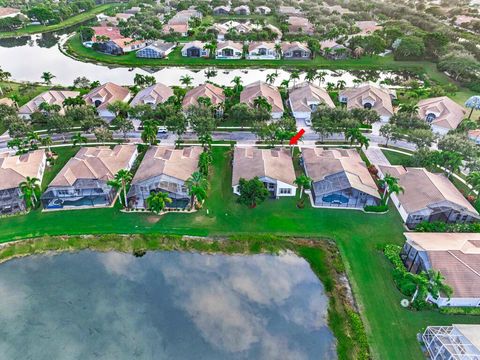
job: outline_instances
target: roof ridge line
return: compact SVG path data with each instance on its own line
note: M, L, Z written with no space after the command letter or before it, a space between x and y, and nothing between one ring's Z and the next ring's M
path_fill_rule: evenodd
M462 260L454 254L453 254L451 250L447 250L447 252L451 255L466 267L476 275L479 277L480 277L480 273L478 272L469 265L467 264Z

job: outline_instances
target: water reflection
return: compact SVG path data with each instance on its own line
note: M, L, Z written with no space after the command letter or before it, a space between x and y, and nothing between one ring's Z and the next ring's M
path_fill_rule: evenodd
M11 261L0 266L0 351L6 358L63 359L89 358L114 359L335 359L335 342L325 320L328 301L323 292L323 287L304 260L290 254L279 256L216 256L182 253L149 253L140 259L126 254L83 252L53 256L39 256Z

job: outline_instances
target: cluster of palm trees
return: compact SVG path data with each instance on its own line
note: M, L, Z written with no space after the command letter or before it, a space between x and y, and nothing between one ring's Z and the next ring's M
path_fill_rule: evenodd
M26 177L24 181L22 181L19 185L27 210L36 208L39 203L41 190L40 185L40 179L33 177Z

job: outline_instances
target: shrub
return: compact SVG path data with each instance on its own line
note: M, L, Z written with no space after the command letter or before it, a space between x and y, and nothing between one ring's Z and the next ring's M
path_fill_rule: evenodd
M480 308L476 307L443 307L440 309L440 313L444 314L453 315L480 315Z
M387 212L388 210L388 205L376 205L372 206L365 206L364 209L365 212L380 213Z
M416 226L415 231L420 232L448 232L446 233L455 232L459 232L464 233L468 232L475 233L480 232L480 223L476 222L475 223L459 224L448 224L441 222L422 222Z

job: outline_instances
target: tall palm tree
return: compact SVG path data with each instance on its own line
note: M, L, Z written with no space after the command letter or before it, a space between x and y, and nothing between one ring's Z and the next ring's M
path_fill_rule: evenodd
M242 80L240 76L235 76L232 80L231 82L234 84L234 90L237 94L241 91L242 87Z
M169 197L168 193L162 192L153 192L147 197L146 201L148 209L152 211L157 214L158 214L162 211L163 211L166 206L167 203L172 203L172 199Z
M290 80L294 81L293 82L293 87L295 87L296 81L300 79L300 73L297 70L293 71L290 75Z
M285 88L288 89L290 82L290 80L289 79L285 79L281 82L280 86Z
M194 79L190 76L188 75L184 75L180 77L180 81L185 87L189 87L191 84L193 80Z
M316 78L319 82L318 86L319 85L320 87L323 81L324 81L327 74L327 73L323 71L319 71L316 76Z
M302 199L304 190L307 190L311 188L312 179L309 177L303 174L296 178L297 179L293 182L297 185L300 186L299 199Z
M132 173L129 170L125 169L120 169L115 175L114 179L110 181L108 181L108 185L109 185L117 189L120 189L123 194L124 206L126 209L127 205L127 193L126 189L128 184L129 184L133 177Z
M209 185L208 181L204 175L197 171L193 173L189 179L185 183L186 186L191 197L191 207L194 207L196 200L200 203L207 197L207 193Z
M50 85L52 81L55 76L50 72L43 72L41 78L44 82L45 84Z
M308 69L305 75L305 81L311 83L315 80L317 75L317 71L314 69Z
M51 150L51 146L53 143L52 138L49 136L48 136L41 138L41 140L40 141L42 146L47 147L47 150L50 154Z
M404 193L404 188L398 184L398 178L394 177L387 173L384 177L384 178L380 180L380 184L384 187L384 192L382 196L382 204L387 206L388 202L388 201L392 194L399 194L400 192Z
M153 145L157 143L158 125L157 125L153 122L149 121L145 121L143 125L144 128L141 134L141 138L143 142L149 144Z
M40 193L40 180L34 177L32 178L27 176L24 181L19 184L20 189L23 195L27 208L32 208L36 206L38 201L38 197Z
M73 135L72 134L71 141L72 141L74 146L75 146L78 144L82 144L87 143L87 138L83 136L80 132L78 132Z

